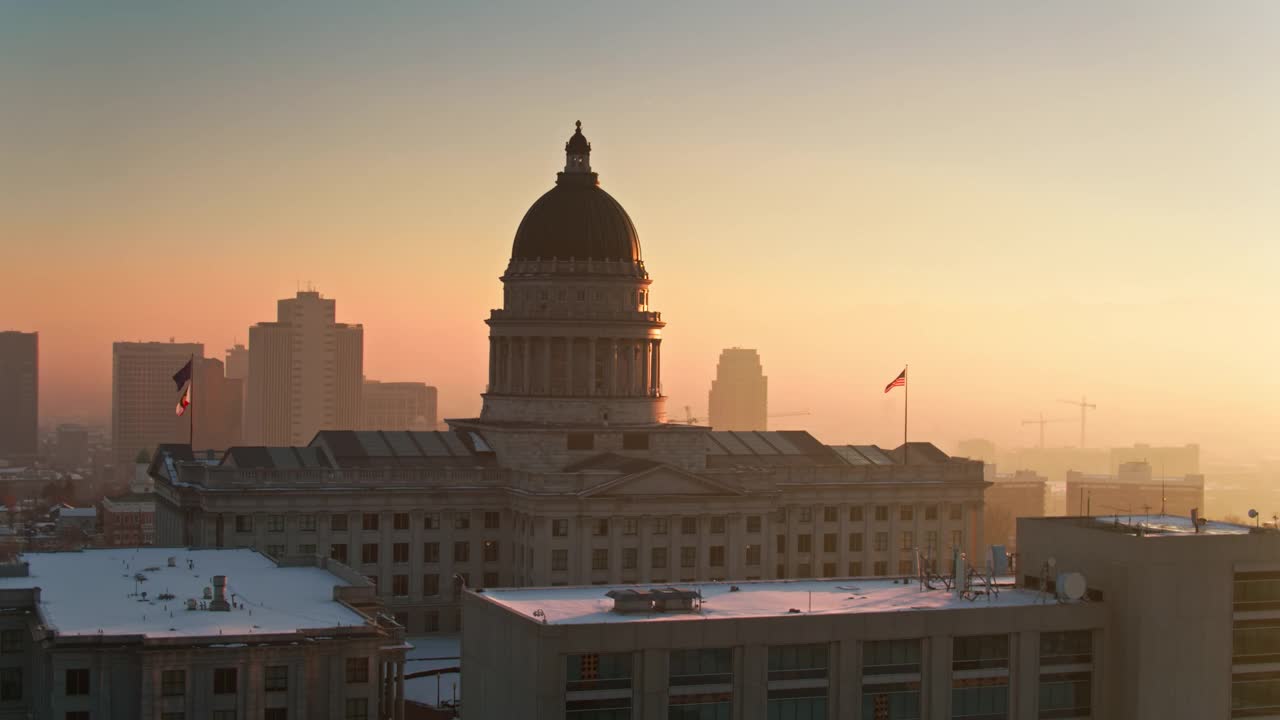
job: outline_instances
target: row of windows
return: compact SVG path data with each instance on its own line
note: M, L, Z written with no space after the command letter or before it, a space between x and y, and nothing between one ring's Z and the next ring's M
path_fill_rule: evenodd
M361 551L360 560L361 564L376 564L380 561L382 545L376 543L365 543L360 546ZM498 562L500 557L499 542L495 540L488 540L480 542L481 550L480 559L487 563ZM471 562L471 542L467 541L457 541L453 543L452 556L454 562ZM391 558L393 564L405 564L410 562L408 543L394 543L392 547ZM440 563L440 542L428 542L423 544L423 563ZM348 546L344 543L335 543L330 546L330 557L344 563L348 563ZM267 554L278 555L283 553L284 546L267 545ZM299 545L299 552L305 554L314 554L315 545ZM279 549L278 553L272 549Z
M266 516L266 532L286 532L286 515L273 514ZM378 531L381 526L381 513L363 513L361 517L361 530ZM241 533L254 532L254 515L235 515L235 531ZM316 514L298 514L297 519L298 531L309 532L317 530ZM329 526L332 531L349 531L348 515L343 513L329 515ZM484 511L483 516L483 529L501 529L501 513L496 511ZM438 530L442 528L441 513L425 513L423 517L423 530ZM392 513L392 529L397 530L410 530L410 513ZM453 524L455 530L466 530L471 528L471 515L468 511L454 514Z

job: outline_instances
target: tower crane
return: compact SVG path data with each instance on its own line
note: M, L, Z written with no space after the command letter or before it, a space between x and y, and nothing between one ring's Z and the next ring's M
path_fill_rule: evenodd
M1043 449L1045 446L1045 425L1050 423L1070 421L1070 418L1058 418L1046 419L1041 412L1038 419L1028 420L1022 420L1022 426L1031 425L1039 425L1039 448Z
M1083 394L1079 402L1072 400L1060 400L1060 402L1076 406L1080 408L1080 448L1084 450L1085 446L1086 412L1089 410L1096 410L1097 405L1088 402Z

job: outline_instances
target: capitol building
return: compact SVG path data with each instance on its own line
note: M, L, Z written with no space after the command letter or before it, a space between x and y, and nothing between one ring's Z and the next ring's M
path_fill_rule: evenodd
M503 280L503 302L490 313L488 381L479 417L448 419L448 432L326 430L303 447L235 447L216 457L173 444L159 446L147 470L156 481L156 544L227 548L253 547L275 558L316 555L343 563L372 582L385 609L410 633L456 630L460 625L459 599L464 588L822 578L915 576L915 564L967 552L971 566L984 566L982 463L949 457L927 442L889 449L868 445L827 445L803 431L723 431L668 421L662 381L662 315L657 311L636 225L621 204L602 188L592 164L592 148L579 125L565 145L565 163L552 188L532 204L517 229Z

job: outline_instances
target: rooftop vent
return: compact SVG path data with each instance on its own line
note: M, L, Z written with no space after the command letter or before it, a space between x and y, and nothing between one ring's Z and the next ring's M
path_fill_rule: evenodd
M613 611L618 613L683 612L690 612L700 608L700 594L696 591L669 587L644 590L629 589L608 591L605 595L614 600Z
M213 591L212 592L213 597L208 606L210 611L229 611L231 608L226 597L226 589L227 579L225 575L216 575L211 578Z

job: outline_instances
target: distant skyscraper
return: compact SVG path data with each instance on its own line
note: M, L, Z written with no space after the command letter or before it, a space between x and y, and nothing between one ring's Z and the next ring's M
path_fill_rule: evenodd
M199 368L203 359L203 345L198 343L118 342L113 344L112 395L112 440L115 478L120 481L127 481L133 476L135 459L141 450L153 451L159 443L187 442L190 418L176 416L175 410L179 397L172 377L194 356L197 375L192 401L193 409L204 405Z
M434 430L437 422L437 388L418 382L383 382L365 379L363 391L364 413L363 428L370 430Z
M221 451L233 446L242 444L243 390L243 379L226 377L222 360L207 358L197 362L195 380L196 401L191 409L195 411L195 451L211 450Z
M275 445L305 445L321 429L354 429L360 426L362 409L363 363L363 326L335 323L335 300L322 298L318 292L304 290L294 298L279 300L277 321L260 323L250 328L247 406L247 441L252 444Z
M13 331L2 331L0 335L0 458L15 459L34 459L38 453L38 334Z
M55 464L61 468L67 469L86 468L89 463L89 439L88 430L85 426L77 424L59 424L56 433Z
M226 350L225 357L225 377L233 379L247 379L249 371L249 352L246 346L242 344L236 344L231 348Z
M709 395L709 423L715 430L767 430L767 378L763 373L760 357L755 349L730 348L722 351Z

